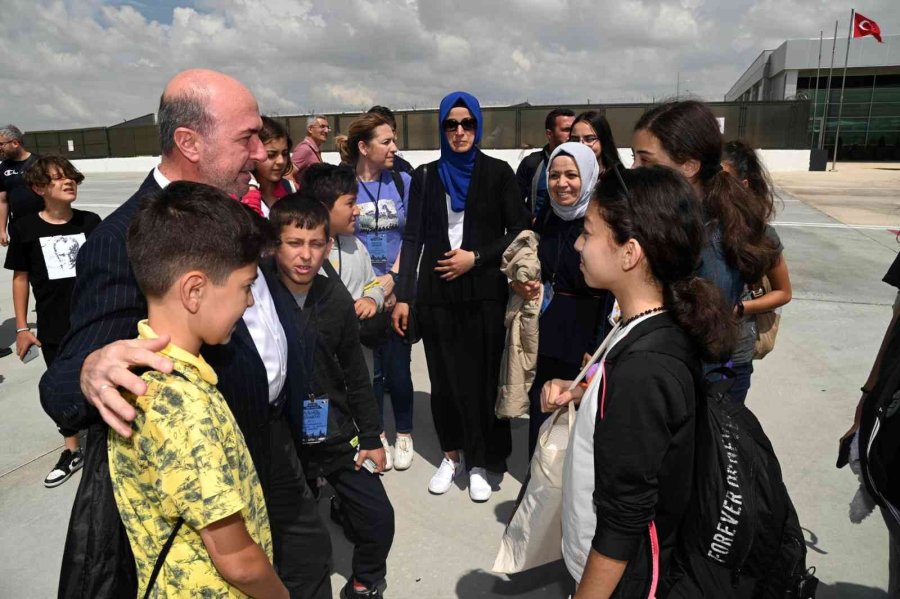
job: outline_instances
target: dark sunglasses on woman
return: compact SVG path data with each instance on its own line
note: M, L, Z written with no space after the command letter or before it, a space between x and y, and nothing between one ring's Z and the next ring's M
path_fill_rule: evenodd
M453 119L448 119L443 122L443 127L446 132L454 132L461 126L466 131L474 131L477 127L477 123L476 119L469 117L460 121Z

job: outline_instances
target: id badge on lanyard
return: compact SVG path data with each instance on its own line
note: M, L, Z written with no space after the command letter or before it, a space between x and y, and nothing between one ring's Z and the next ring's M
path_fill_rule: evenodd
M379 232L379 204L381 193L383 174L379 178L378 190L374 196L362 180L358 178L361 187L373 204L375 221L374 226L374 231L368 235L366 244L370 255L371 262L375 265L385 265L387 262L387 241L385 236Z
M385 236L380 233L375 233L368 236L368 248L373 265L378 264L387 264L387 241Z
M303 411L302 444L307 445L321 443L327 439L328 433L328 429L330 402L327 396L323 395L319 396L311 396L303 402Z

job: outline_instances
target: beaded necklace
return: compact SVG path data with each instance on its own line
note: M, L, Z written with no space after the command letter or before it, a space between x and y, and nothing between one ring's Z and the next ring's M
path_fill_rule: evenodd
M633 322L638 319L644 316L665 311L667 309L663 306L659 306L654 308L649 309L642 312L626 319L622 322L620 328L624 329Z

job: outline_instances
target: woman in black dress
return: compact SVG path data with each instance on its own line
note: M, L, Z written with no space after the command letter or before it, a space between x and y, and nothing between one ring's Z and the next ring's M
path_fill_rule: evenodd
M499 269L502 253L530 219L521 200L514 173L506 162L487 156L477 148L484 127L478 100L465 92L454 92L445 97L440 106L441 159L419 167L413 174L396 294L398 301L393 313L394 328L401 336L406 334L410 301L415 297L415 315L424 345L431 384L431 400L433 419L444 457L428 486L433 495L446 492L464 468L469 472L469 494L473 501L486 501L492 494L486 471L504 472L511 447L509 423L494 416L501 356L505 339L504 315L508 296L508 282Z

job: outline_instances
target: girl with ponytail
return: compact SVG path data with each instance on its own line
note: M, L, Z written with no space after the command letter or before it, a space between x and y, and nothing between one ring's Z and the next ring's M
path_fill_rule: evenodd
M731 307L736 306L745 285L759 280L775 261L778 253L765 236L766 225L771 209L762 202L754 201L747 189L722 169L722 138L718 123L708 106L698 101L675 101L659 105L644 114L635 126L632 144L636 166L663 165L678 171L691 183L700 202L708 236L698 271L700 276L714 282L720 289Z
M585 280L591 287L609 289L618 300L623 318L606 340L599 363L586 389L556 378L542 389L542 406L547 412L573 401L581 403L565 460L563 491L563 554L567 567L579 585L575 597L646 597L658 590L658 579L665 580L679 525L689 503L692 485L695 413L702 391L702 361L720 361L731 353L737 329L736 322L716 286L694 274L705 239L703 219L691 184L673 170L657 166L626 171L615 168L604 174L586 214L584 231L576 244ZM658 546L657 567L653 567L651 547Z
M765 274L768 286L761 281L754 281L744 289L739 301L737 311L743 314L741 321L741 334L731 359L735 380L728 396L743 403L750 388L756 342L759 335L756 316L775 311L792 300L792 288L787 263L783 255L783 246L777 233L771 225L767 224L765 230L766 237L777 253L774 261ZM757 210L766 215L767 221L775 215L773 186L770 177L751 146L739 139L724 144L722 168L748 190L750 200L758 204Z

